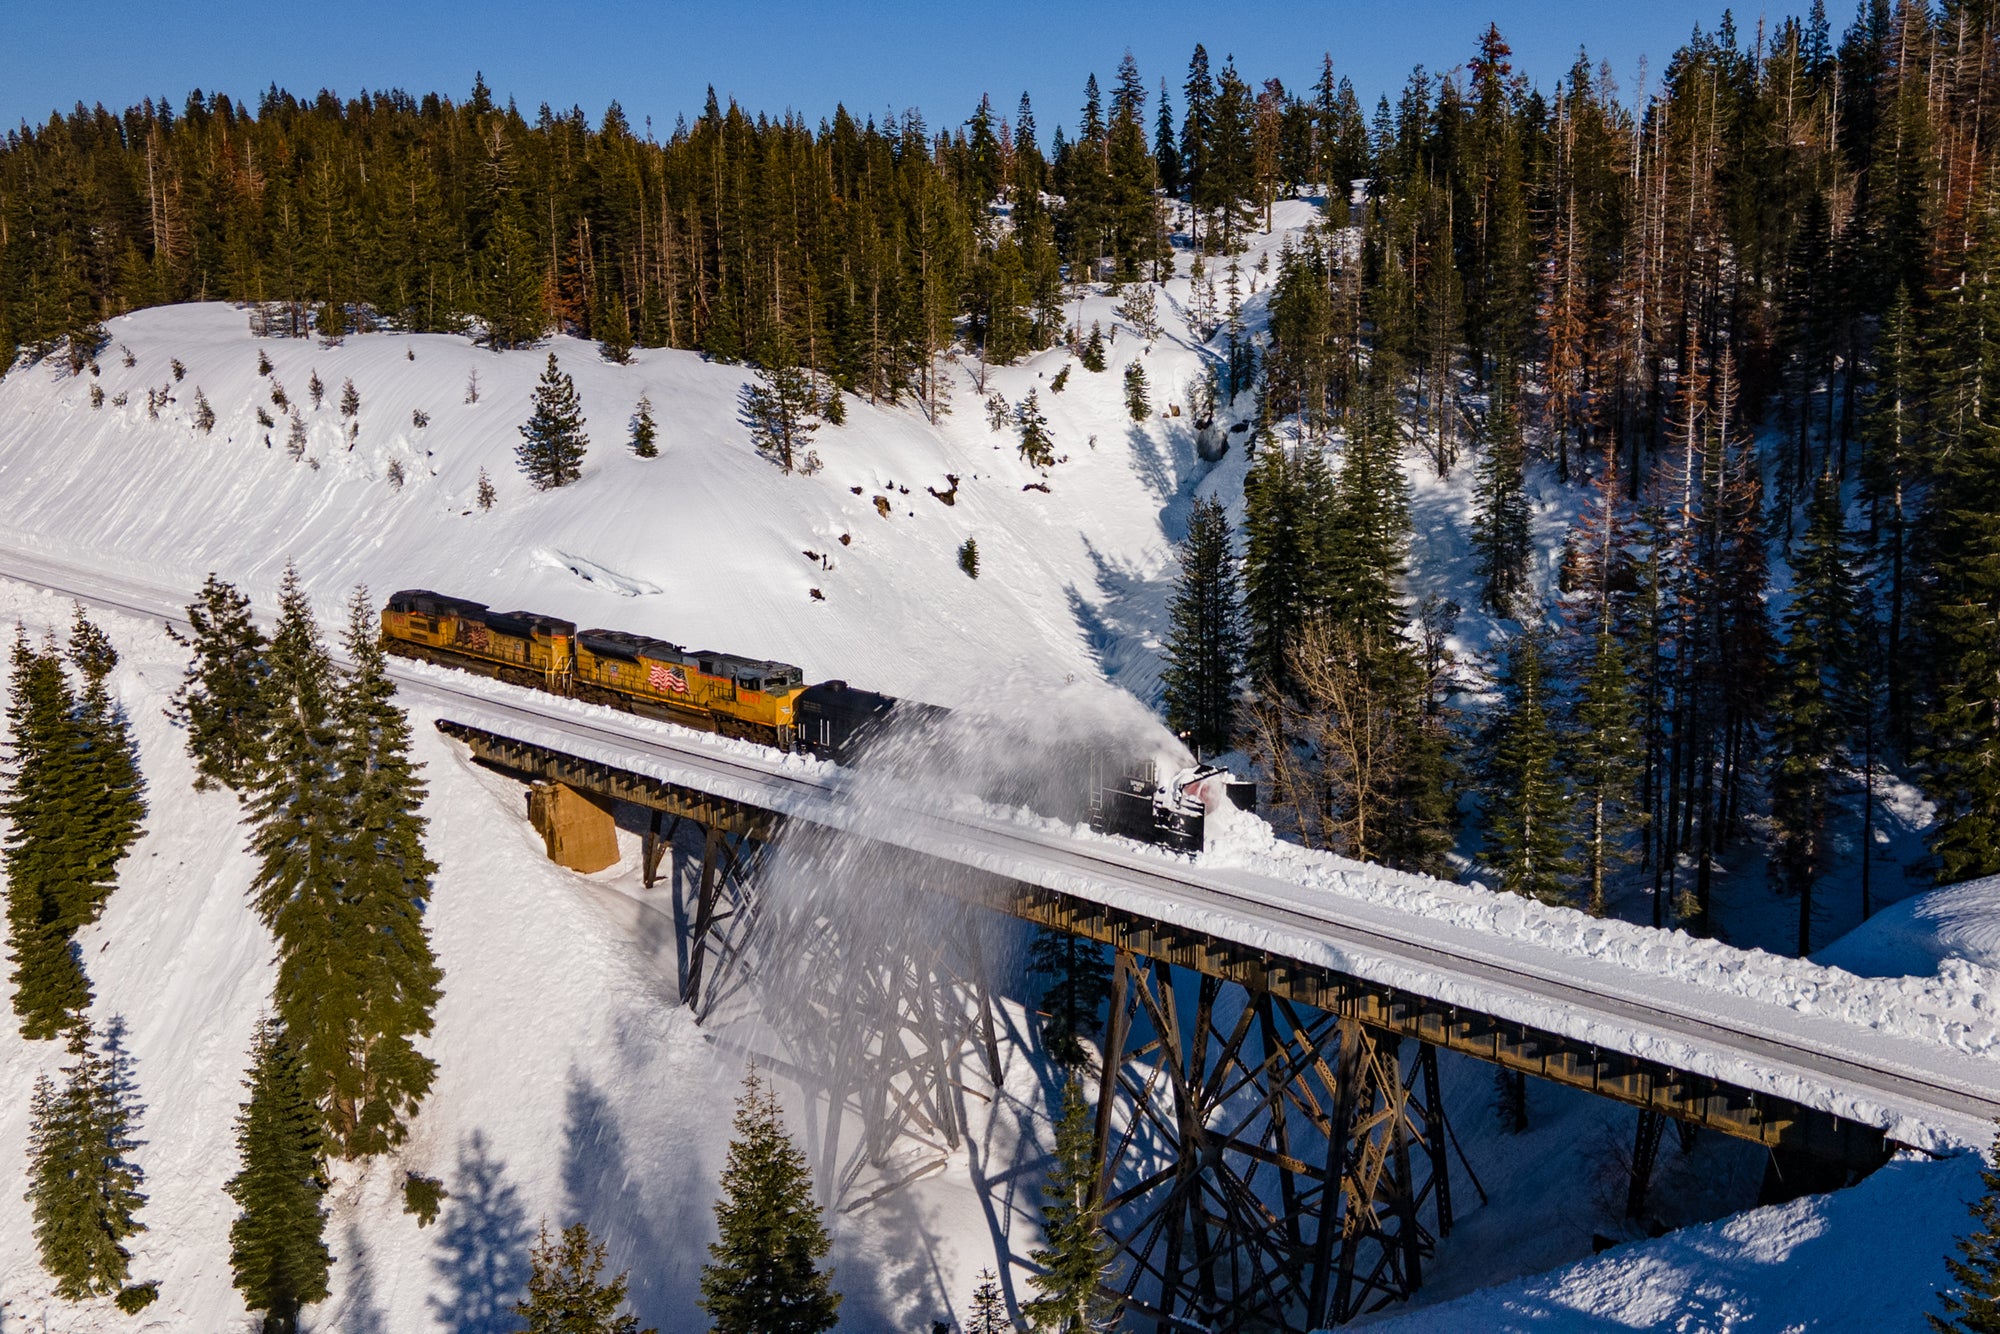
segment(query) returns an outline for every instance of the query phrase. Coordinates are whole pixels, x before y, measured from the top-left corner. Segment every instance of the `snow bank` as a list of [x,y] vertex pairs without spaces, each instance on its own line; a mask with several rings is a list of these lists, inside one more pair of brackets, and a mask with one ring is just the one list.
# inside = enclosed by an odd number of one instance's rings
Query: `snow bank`
[[1923,893],[1891,905],[1813,955],[1818,962],[1861,976],[1887,978],[1954,973],[1960,964],[1978,965],[1989,988],[2000,983],[1992,970],[2000,970],[2000,877],[1988,877]]
[[1962,1204],[1980,1191],[1976,1157],[1937,1163],[1900,1159],[1850,1189],[1765,1208],[1614,1249],[1554,1272],[1418,1311],[1390,1313],[1346,1326],[1391,1334],[1454,1334],[1473,1329],[1495,1334],[1582,1334],[1610,1329],[1712,1334],[1743,1330],[1904,1332],[1926,1331],[1925,1313],[1938,1311],[1936,1292],[1950,1283],[1943,1261],[1969,1223]]

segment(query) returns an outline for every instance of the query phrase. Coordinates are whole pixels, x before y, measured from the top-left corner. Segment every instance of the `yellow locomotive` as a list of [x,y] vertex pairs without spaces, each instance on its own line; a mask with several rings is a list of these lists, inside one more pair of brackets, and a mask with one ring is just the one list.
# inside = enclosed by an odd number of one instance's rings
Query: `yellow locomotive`
[[807,688],[801,669],[793,665],[704,650],[691,651],[669,642],[619,630],[577,628],[573,622],[531,611],[498,612],[481,603],[422,590],[405,590],[392,595],[383,611],[382,630],[387,651],[706,730],[789,749],[799,742],[798,705]]

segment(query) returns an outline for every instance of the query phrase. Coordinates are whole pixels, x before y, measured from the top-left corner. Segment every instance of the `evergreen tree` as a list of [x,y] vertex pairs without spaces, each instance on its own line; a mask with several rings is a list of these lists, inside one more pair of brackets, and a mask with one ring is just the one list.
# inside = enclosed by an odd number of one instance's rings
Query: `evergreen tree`
[[1779,699],[1772,715],[1772,817],[1776,835],[1773,876],[1787,893],[1799,898],[1798,953],[1810,952],[1814,884],[1830,861],[1826,835],[1840,752],[1849,732],[1853,713],[1850,653],[1856,637],[1856,590],[1850,566],[1839,483],[1830,470],[1821,475],[1810,502],[1808,527],[1793,562],[1793,598],[1785,614],[1786,642],[1780,657]]
[[813,1196],[810,1168],[783,1126],[776,1095],[754,1070],[747,1075],[734,1117],[734,1131],[721,1181],[723,1197],[714,1204],[720,1238],[708,1247],[712,1260],[702,1269],[700,1305],[710,1316],[715,1334],[813,1334],[834,1327],[841,1296],[831,1288],[832,1272],[816,1267],[831,1245]]
[[358,414],[360,403],[360,397],[352,379],[344,380],[339,406],[339,413],[342,418],[355,418]]
[[581,475],[582,462],[588,443],[578,396],[572,379],[560,369],[552,351],[533,396],[533,413],[519,429],[522,440],[515,453],[523,471],[537,490],[553,489],[576,481]]
[[1056,1128],[1054,1160],[1043,1188],[1043,1246],[1030,1252],[1030,1260],[1041,1269],[1028,1282],[1040,1295],[1023,1306],[1032,1329],[1055,1334],[1103,1329],[1108,1307],[1100,1289],[1110,1262],[1111,1248],[1104,1235],[1094,1158],[1094,1125],[1080,1085],[1074,1077],[1066,1082]]
[[1947,459],[1938,486],[1932,565],[1935,573],[1928,619],[1938,686],[1936,703],[1927,721],[1929,737],[1924,753],[1941,809],[1931,845],[1946,882],[2000,872],[2000,424],[1982,424]]
[[820,400],[810,372],[796,364],[795,353],[788,335],[773,339],[751,381],[740,392],[740,419],[750,431],[756,450],[789,474],[805,465],[809,443],[818,425],[814,418],[820,410]]
[[408,722],[395,704],[364,591],[352,603],[347,648],[356,665],[344,684],[334,673],[297,573],[288,569],[281,595],[279,624],[271,640],[266,695],[269,737],[251,804],[258,869],[252,890],[259,915],[277,940],[278,976],[273,1003],[329,1149],[346,1157],[380,1152],[402,1140],[405,1120],[429,1088],[436,1066],[412,1042],[429,1031],[440,978],[421,919],[432,866],[422,847],[421,786],[408,760]]
[[550,1239],[545,1222],[531,1255],[532,1268],[527,1297],[515,1305],[515,1313],[525,1321],[519,1334],[658,1334],[652,1328],[641,1332],[636,1315],[620,1312],[627,1295],[627,1275],[622,1272],[608,1282],[599,1280],[605,1263],[605,1245],[594,1241],[586,1225],[580,1222],[564,1229],[559,1240]]
[[338,694],[334,718],[345,837],[340,853],[342,880],[328,921],[310,924],[323,939],[302,938],[281,949],[277,1004],[305,1064],[308,1089],[324,1109],[328,1147],[345,1158],[382,1152],[402,1141],[406,1124],[435,1077],[436,1064],[412,1044],[429,1033],[442,978],[422,918],[435,866],[424,849],[423,784],[409,756],[411,739],[407,715],[396,705],[373,606],[364,587],[353,594],[344,646],[351,666]]
[[1170,607],[1170,630],[1162,673],[1168,726],[1204,756],[1228,750],[1234,737],[1237,687],[1245,648],[1241,609],[1227,517],[1218,501],[1197,499],[1190,514],[1188,534],[1179,551],[1181,571]]
[[1098,1034],[1102,1011],[1111,992],[1111,966],[1105,961],[1102,947],[1086,938],[1052,928],[1038,929],[1028,955],[1029,972],[1046,978],[1041,997],[1043,1043],[1051,1058],[1067,1070],[1081,1067],[1088,1057],[1081,1042]]
[[323,1174],[318,1117],[304,1087],[302,1062],[277,1019],[265,1018],[257,1031],[248,1080],[249,1100],[241,1105],[235,1126],[240,1169],[224,1186],[240,1212],[230,1227],[232,1273],[248,1310],[264,1312],[262,1334],[297,1334],[300,1309],[328,1296],[328,1272],[333,1260],[324,1242],[326,1180]]
[[1039,408],[1038,391],[1032,389],[1016,406],[1015,416],[1020,435],[1019,452],[1022,459],[1035,468],[1046,471],[1055,461],[1053,437],[1049,433],[1047,420]]
[[595,321],[600,353],[607,362],[619,365],[631,364],[633,340],[630,319],[622,295],[614,293],[604,302],[598,317]]
[[74,929],[98,919],[115,884],[117,867],[140,835],[146,811],[136,743],[123,709],[111,697],[105,685],[119,658],[110,639],[76,606],[68,657],[84,680],[75,715],[74,785],[87,799],[87,811],[78,813],[90,850],[90,863],[76,903],[70,911]]
[[1316,538],[1324,565],[1316,581],[1329,612],[1338,622],[1364,628],[1377,635],[1394,635],[1400,623],[1398,592],[1404,571],[1409,531],[1408,481],[1401,467],[1401,447],[1392,389],[1378,381],[1364,387],[1351,421],[1350,438],[1342,457],[1333,503],[1308,501],[1307,513],[1319,515]]
[[482,467],[479,471],[476,492],[476,503],[481,512],[490,511],[497,500],[497,492],[490,478]]
[[1520,635],[1510,646],[1503,685],[1507,696],[1504,715],[1498,720],[1491,748],[1487,794],[1487,821],[1494,861],[1506,890],[1553,903],[1567,903],[1572,898],[1568,799],[1559,765],[1558,741],[1542,661],[1543,647],[1537,634]]
[[90,1003],[90,988],[70,937],[94,894],[89,828],[90,794],[79,787],[79,741],[74,696],[53,643],[36,650],[18,626],[11,657],[8,739],[12,765],[0,813],[8,823],[0,862],[6,869],[8,937],[14,1009],[27,1039],[51,1039],[68,1028]]
[[196,387],[194,402],[194,423],[197,429],[204,434],[211,433],[216,423],[217,418],[212,406],[199,386]]
[[1525,490],[1526,451],[1517,411],[1503,380],[1495,385],[1493,406],[1486,424],[1486,452],[1478,467],[1473,537],[1486,603],[1502,616],[1514,615],[1528,589],[1529,564],[1532,551],[1531,511]]
[[979,553],[975,538],[968,536],[958,550],[958,567],[970,578],[977,579],[979,575]]
[[1587,911],[1600,916],[1605,912],[1609,880],[1618,868],[1632,859],[1630,838],[1642,818],[1636,791],[1643,748],[1643,732],[1624,647],[1609,632],[1598,633],[1579,697],[1568,747],[1568,767],[1574,779],[1581,878],[1585,887]]
[[657,428],[654,420],[649,396],[642,395],[636,405],[629,423],[631,448],[634,454],[641,458],[653,458],[658,456],[657,439]]
[[38,1078],[31,1097],[28,1200],[32,1203],[35,1235],[43,1267],[55,1281],[56,1295],[71,1302],[119,1292],[129,1275],[130,1255],[123,1242],[145,1228],[134,1216],[145,1201],[142,1171],[131,1159],[137,1110],[122,1054],[114,1044],[106,1051],[95,1050],[88,1024],[80,1022],[70,1032],[68,1049],[74,1063],[64,1068],[65,1083],[59,1092],[47,1075]]
[[991,1269],[983,1269],[976,1275],[976,1285],[970,1301],[964,1326],[965,1334],[1011,1334],[1013,1327],[1007,1315],[1004,1299],[995,1274]]
[[1946,1266],[1957,1287],[1938,1294],[1945,1314],[1926,1314],[1930,1328],[1940,1334],[2000,1334],[2000,1168],[1992,1165],[2000,1159],[2000,1135],[1981,1174],[1985,1192],[1969,1204],[1968,1210],[1978,1226],[1958,1242],[1959,1257],[1946,1256]]
[[1124,373],[1125,400],[1128,414],[1133,422],[1144,422],[1150,414],[1147,379],[1143,365],[1135,359],[1127,367]]
[[1291,656],[1309,619],[1327,609],[1334,588],[1334,573],[1328,560],[1336,546],[1335,527],[1339,517],[1333,482],[1319,448],[1307,444],[1291,451],[1268,441],[1260,447],[1245,484],[1243,605],[1250,641],[1248,661],[1254,679],[1283,685],[1292,679]]

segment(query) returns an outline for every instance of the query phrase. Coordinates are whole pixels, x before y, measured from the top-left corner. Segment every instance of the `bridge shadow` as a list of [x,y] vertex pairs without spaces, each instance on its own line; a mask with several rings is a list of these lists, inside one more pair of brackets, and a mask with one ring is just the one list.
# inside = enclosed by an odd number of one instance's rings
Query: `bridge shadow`
[[535,1237],[514,1185],[505,1178],[504,1165],[492,1156],[483,1132],[474,1131],[461,1142],[433,1265],[439,1291],[429,1301],[433,1318],[452,1334],[512,1334],[519,1327],[513,1306],[525,1293],[530,1271],[529,1251]]

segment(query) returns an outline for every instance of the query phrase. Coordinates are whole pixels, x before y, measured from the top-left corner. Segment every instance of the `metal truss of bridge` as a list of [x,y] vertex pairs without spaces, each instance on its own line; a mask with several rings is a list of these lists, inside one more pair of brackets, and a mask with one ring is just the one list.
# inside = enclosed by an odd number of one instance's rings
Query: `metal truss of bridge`
[[[941,861],[922,877],[927,892],[1108,945],[1115,957],[1114,992],[1101,1051],[1095,1140],[1106,1229],[1118,1252],[1115,1297],[1129,1327],[1308,1330],[1342,1322],[1410,1296],[1453,1219],[1450,1133],[1437,1085],[1440,1048],[1639,1108],[1630,1204],[1636,1214],[1666,1122],[1762,1144],[1792,1180],[1838,1185],[1883,1163],[1893,1148],[1880,1128],[1745,1088],[1094,901]],[[806,1129],[833,1153],[848,1117],[861,1123],[860,1149],[836,1168],[835,1190],[850,1188],[871,1165],[881,1192],[929,1169],[960,1141],[952,1069],[961,1055],[983,1061],[997,1079],[990,993],[976,927],[945,938],[848,951],[829,993],[847,997],[846,1026],[803,996],[799,1060],[840,1075]],[[456,722],[437,724],[485,764],[656,812],[645,846],[649,885],[663,847],[660,817],[701,826],[703,851],[685,954],[684,999],[705,1021],[734,994],[757,932],[793,932],[787,949],[809,949],[831,929],[825,922],[778,925],[756,899],[750,866],[788,823],[775,811]]]

